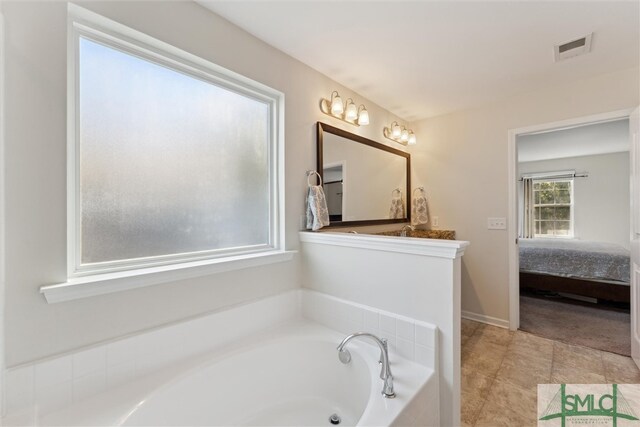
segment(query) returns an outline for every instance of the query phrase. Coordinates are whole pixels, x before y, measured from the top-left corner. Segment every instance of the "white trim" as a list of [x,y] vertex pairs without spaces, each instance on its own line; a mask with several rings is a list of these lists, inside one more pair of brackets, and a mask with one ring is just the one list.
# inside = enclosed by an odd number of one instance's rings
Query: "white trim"
[[462,256],[469,242],[465,241],[446,240],[388,236],[380,236],[348,233],[328,232],[313,232],[301,231],[299,233],[301,242],[375,250],[428,256],[451,259],[454,259]]
[[578,117],[569,119],[546,123],[527,126],[509,130],[509,132],[515,132],[515,134],[520,136],[539,133],[555,131],[568,129],[588,124],[602,123],[624,119],[629,117],[633,109],[623,109],[615,111],[600,113],[582,117]]
[[[149,271],[179,270],[191,265],[199,265],[200,260],[216,260],[215,264],[228,260],[232,262],[252,254],[270,254],[283,251],[285,239],[284,200],[284,94],[276,90],[170,45],[75,5],[68,4],[68,116],[67,221],[67,275],[71,284],[100,282],[105,274],[128,271],[138,275],[134,270],[139,269],[142,275]],[[77,119],[78,92],[77,83],[79,41],[81,37],[166,67],[267,104],[270,108],[269,184],[270,192],[269,217],[269,241],[263,244],[249,247],[233,248],[114,261],[82,265],[80,257],[81,253],[80,206],[78,198],[80,187],[79,133]],[[78,280],[86,275],[88,280]]]
[[640,207],[637,205],[640,200],[639,171],[638,167],[640,164],[640,139],[640,107],[636,107],[629,117],[630,163],[631,178],[630,179],[630,193],[631,197],[630,210],[630,237],[631,259],[631,287],[630,292],[631,296],[630,300],[631,324],[631,356],[636,365],[640,366],[640,337],[638,325],[638,311],[640,307],[640,301],[638,293],[639,280],[638,269],[640,242],[638,225],[639,227]]
[[502,328],[509,329],[510,322],[507,320],[497,318],[485,315],[475,313],[467,311],[462,311],[462,318],[482,323]]
[[[535,131],[527,132],[527,135],[536,135],[560,131],[569,130],[584,126],[586,123],[578,121],[574,121],[569,124],[565,126],[555,127],[547,129],[543,129]],[[620,116],[616,115],[627,110],[618,110],[613,112],[603,114],[612,114],[612,116],[599,120],[591,124],[597,123],[600,124],[624,120],[628,119],[628,116],[624,115]],[[596,117],[601,115],[597,114],[599,115],[587,116],[588,117]],[[621,152],[625,152],[629,150],[625,150]],[[607,154],[606,152],[601,154]]]
[[237,270],[291,260],[297,251],[273,251],[275,252],[260,253],[220,259],[214,259],[164,266],[160,266],[114,273],[108,273],[79,278],[70,279],[65,283],[43,286],[39,290],[45,297],[48,303],[55,303],[145,287],[153,285],[203,276],[212,274]]
[[6,415],[6,399],[5,376],[6,372],[5,359],[5,309],[6,268],[5,219],[5,197],[6,193],[5,180],[5,98],[6,94],[5,89],[5,27],[4,16],[0,6],[0,417]]
[[282,95],[282,93],[268,86],[195,55],[119,23],[69,2],[68,9],[70,20],[69,25],[73,26],[73,22],[80,23],[85,30],[89,24],[89,30],[112,38],[117,35],[116,39],[134,45],[142,45],[152,53],[158,54],[163,58],[176,61],[181,64],[186,63],[190,66],[200,70],[207,74],[212,74],[227,81],[231,81],[244,91],[246,86],[251,86],[255,92],[269,99],[273,94]]
[[514,330],[518,329],[520,320],[519,299],[519,260],[518,247],[516,241],[518,234],[517,187],[517,166],[518,162],[516,140],[518,136],[556,130],[560,130],[587,124],[599,123],[623,119],[628,117],[634,109],[625,109],[602,113],[543,124],[532,125],[508,130],[508,217],[507,222],[508,226],[509,290],[509,329]]
[[508,130],[508,208],[507,212],[508,260],[509,264],[508,269],[509,321],[509,329],[516,331],[519,327],[520,314],[519,305],[519,258],[517,241],[519,225],[518,212],[517,150],[516,139],[519,130]]

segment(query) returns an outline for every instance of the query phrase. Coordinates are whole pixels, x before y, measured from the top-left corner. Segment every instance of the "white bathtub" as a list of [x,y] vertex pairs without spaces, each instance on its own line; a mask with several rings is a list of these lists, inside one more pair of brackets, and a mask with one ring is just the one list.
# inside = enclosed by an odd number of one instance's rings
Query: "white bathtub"
[[343,335],[314,323],[299,319],[293,324],[282,326],[268,333],[246,338],[198,361],[189,361],[172,369],[100,395],[41,419],[42,425],[91,425],[162,426],[184,425],[203,426],[253,425],[266,426],[330,426],[329,417],[335,413],[342,418],[341,426],[368,425],[382,426],[397,425],[438,425],[437,383],[433,371],[390,352],[391,367],[395,379],[396,399],[382,398],[378,348],[361,341],[354,340],[347,345],[353,357],[351,363],[344,365],[339,361],[336,347]]

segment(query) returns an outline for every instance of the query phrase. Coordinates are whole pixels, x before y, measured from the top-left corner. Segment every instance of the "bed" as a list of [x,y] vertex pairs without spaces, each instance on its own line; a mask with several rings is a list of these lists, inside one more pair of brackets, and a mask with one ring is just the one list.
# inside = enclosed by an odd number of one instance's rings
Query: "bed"
[[616,244],[570,239],[519,239],[520,265],[520,287],[548,291],[568,293],[603,300],[628,303],[630,299],[630,255],[628,250]]

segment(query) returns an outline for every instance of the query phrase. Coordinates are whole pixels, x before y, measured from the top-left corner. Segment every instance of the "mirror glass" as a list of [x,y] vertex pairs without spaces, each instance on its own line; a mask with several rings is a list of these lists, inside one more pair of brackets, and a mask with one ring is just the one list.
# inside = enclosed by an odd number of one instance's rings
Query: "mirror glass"
[[318,123],[318,172],[322,175],[324,192],[326,196],[331,225],[368,225],[410,221],[410,217],[407,206],[410,183],[410,155],[405,152],[322,123]]

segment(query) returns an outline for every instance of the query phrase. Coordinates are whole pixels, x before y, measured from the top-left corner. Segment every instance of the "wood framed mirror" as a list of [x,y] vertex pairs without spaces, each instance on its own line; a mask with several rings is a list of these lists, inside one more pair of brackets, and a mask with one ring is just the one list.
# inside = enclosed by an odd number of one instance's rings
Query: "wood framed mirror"
[[[318,121],[317,126],[317,171],[321,175],[330,216],[330,226],[361,226],[410,222],[410,154],[394,148],[331,126]],[[390,218],[390,210],[393,198],[401,194],[403,202],[404,216],[400,218]]]

